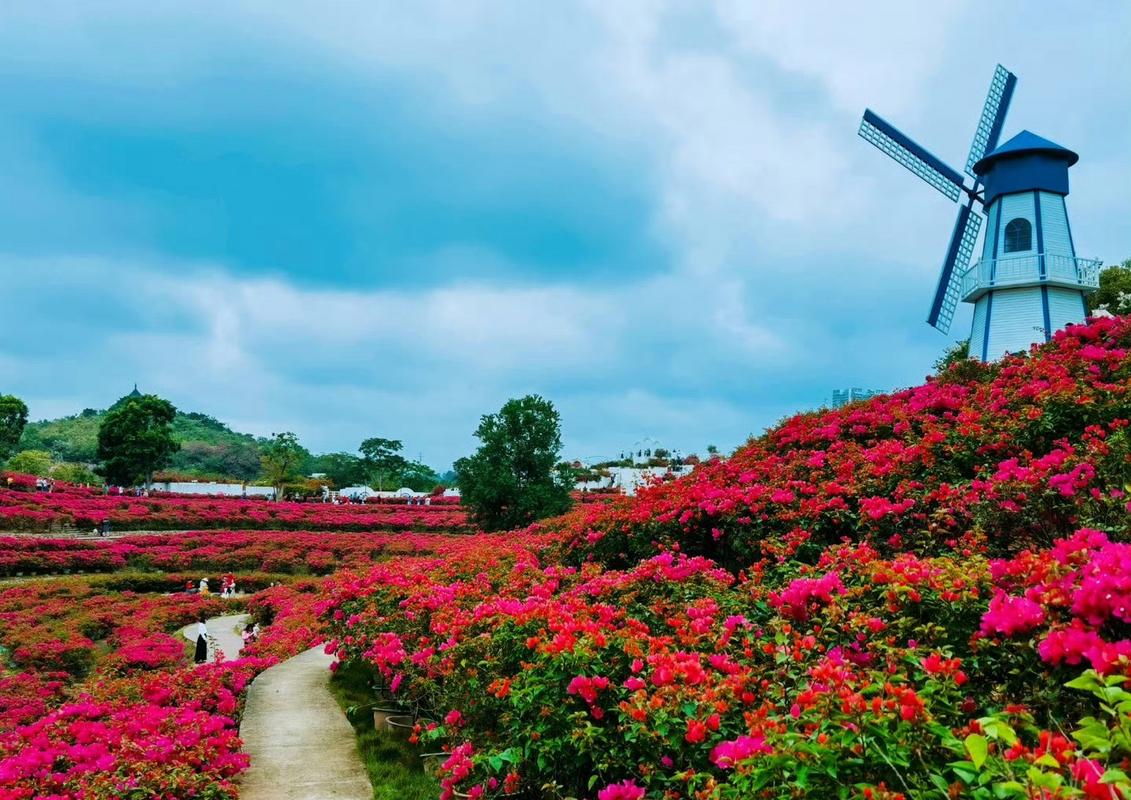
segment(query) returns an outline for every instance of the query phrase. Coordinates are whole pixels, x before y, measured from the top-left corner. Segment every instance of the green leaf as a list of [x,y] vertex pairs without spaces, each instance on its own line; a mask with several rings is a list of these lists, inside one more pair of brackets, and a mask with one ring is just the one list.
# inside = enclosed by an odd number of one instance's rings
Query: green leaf
[[1089,691],[1093,691],[1104,688],[1103,684],[1098,678],[1097,674],[1093,670],[1088,670],[1076,678],[1066,683],[1065,687]]
[[978,774],[972,769],[973,765],[968,762],[958,762],[962,764],[970,764],[971,769],[965,766],[960,766],[956,764],[951,766],[954,771],[964,783],[973,784]]
[[988,754],[988,743],[986,738],[979,734],[970,734],[965,738],[964,743],[967,752],[976,769],[980,769],[985,762]]
[[1101,783],[1108,784],[1119,782],[1127,782],[1130,780],[1126,774],[1121,770],[1114,768],[1110,768],[1106,770],[1101,778]]

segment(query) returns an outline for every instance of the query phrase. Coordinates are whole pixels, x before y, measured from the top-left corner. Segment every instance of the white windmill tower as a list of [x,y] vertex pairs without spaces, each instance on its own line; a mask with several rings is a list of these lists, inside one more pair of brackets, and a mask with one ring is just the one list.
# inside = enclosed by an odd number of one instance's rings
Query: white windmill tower
[[[987,362],[1014,351],[1027,351],[1032,343],[1046,341],[1059,328],[1086,320],[1084,295],[1098,287],[1099,260],[1077,258],[1063,198],[1068,194],[1068,168],[1079,159],[1074,152],[1025,130],[998,147],[1002,127],[1017,77],[998,64],[964,170],[973,180],[973,188],[966,187],[964,177],[870,110],[865,111],[859,134],[952,200],[959,201],[964,193],[968,199],[960,208],[927,321],[942,332],[948,333],[958,300],[975,304],[970,340],[969,355]],[[984,214],[989,221],[981,259],[970,265]],[[982,213],[975,213],[974,201],[982,205]]]

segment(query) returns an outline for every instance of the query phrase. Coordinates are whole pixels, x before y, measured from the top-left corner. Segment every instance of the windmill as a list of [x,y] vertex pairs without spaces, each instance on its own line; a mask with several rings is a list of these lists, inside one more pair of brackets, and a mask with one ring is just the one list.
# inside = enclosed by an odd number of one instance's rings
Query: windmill
[[[970,340],[970,356],[988,361],[1049,339],[1054,331],[1068,324],[1083,322],[1086,316],[1085,294],[1097,288],[1100,261],[1076,258],[1064,200],[1068,192],[1068,168],[1078,160],[1078,154],[1025,130],[999,147],[1003,124],[1018,79],[1001,65],[996,67],[964,170],[973,183],[969,187],[964,176],[867,108],[858,134],[960,206],[926,322],[945,334],[949,331],[959,300],[975,304]],[[981,259],[970,265],[984,217],[989,220]]]

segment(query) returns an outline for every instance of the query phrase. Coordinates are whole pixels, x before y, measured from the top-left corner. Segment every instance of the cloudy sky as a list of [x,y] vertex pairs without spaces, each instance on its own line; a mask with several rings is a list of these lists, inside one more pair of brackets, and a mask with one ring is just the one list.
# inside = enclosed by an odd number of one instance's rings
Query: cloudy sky
[[868,105],[961,170],[995,62],[1020,76],[1004,136],[1027,128],[1081,152],[1068,203],[1079,254],[1117,262],[1131,255],[1131,4],[835,2],[384,3],[7,3],[0,12],[0,391],[23,396],[37,419],[108,405],[134,385],[257,434],[292,429],[314,450],[352,449],[367,435],[391,436],[441,470],[473,447],[477,419],[513,396],[536,391],[561,410],[567,456],[611,456],[648,436],[688,453],[713,443],[727,450],[793,411],[818,406],[836,386],[901,387],[919,383],[943,347],[968,333],[969,307],[961,308],[949,339],[923,324],[954,216],[954,206],[856,136],[861,111]]

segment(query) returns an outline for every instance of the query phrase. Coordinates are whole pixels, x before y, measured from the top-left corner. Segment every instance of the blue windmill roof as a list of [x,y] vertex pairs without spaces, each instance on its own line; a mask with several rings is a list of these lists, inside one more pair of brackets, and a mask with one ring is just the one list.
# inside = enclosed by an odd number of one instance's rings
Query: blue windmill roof
[[987,154],[974,165],[973,169],[976,174],[980,175],[987,171],[991,164],[999,159],[1032,154],[1041,154],[1067,161],[1068,166],[1075,164],[1079,158],[1078,154],[1064,147],[1024,129],[1019,133]]

